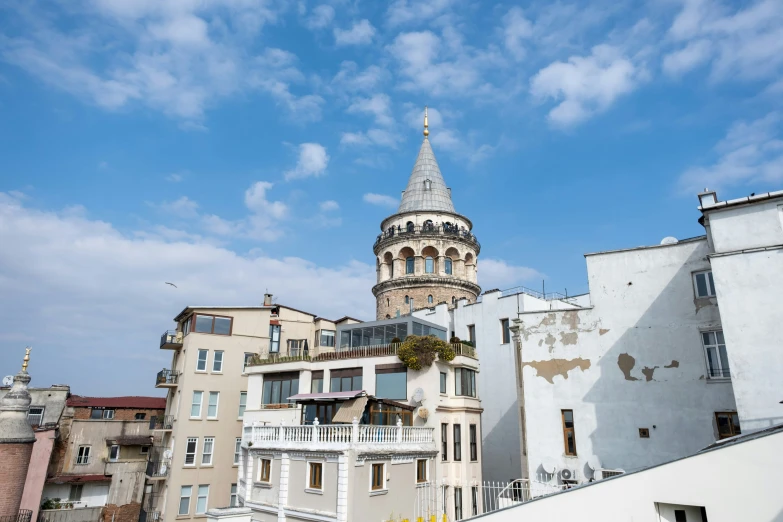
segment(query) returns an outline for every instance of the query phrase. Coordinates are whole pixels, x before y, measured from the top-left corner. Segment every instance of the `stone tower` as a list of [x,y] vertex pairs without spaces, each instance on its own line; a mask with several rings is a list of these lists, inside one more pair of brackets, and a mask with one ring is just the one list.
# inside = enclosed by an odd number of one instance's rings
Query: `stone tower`
[[27,371],[30,350],[28,349],[21,371],[14,377],[12,387],[0,403],[0,519],[13,516],[15,521],[19,510],[24,489],[28,469],[35,439],[35,435],[27,417],[31,399],[28,389],[28,385],[31,379]]
[[380,233],[373,247],[376,257],[377,283],[372,290],[376,300],[376,315],[379,320],[408,313],[412,310],[445,302],[451,305],[463,297],[474,303],[481,290],[477,283],[477,259],[481,246],[473,234],[471,221],[455,211],[451,198],[451,190],[446,186],[429,141],[427,114],[425,107],[424,126],[424,139],[397,212],[383,220]]

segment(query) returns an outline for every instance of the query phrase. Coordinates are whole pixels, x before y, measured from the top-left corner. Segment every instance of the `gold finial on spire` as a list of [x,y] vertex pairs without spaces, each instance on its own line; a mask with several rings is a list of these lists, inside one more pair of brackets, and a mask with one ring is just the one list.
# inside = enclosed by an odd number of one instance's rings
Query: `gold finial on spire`
[[26,373],[28,365],[30,358],[30,351],[33,349],[30,347],[26,347],[26,352],[25,356],[23,360],[22,371]]
[[427,106],[425,106],[424,121],[424,129],[423,134],[425,138],[429,135],[428,124],[428,119]]

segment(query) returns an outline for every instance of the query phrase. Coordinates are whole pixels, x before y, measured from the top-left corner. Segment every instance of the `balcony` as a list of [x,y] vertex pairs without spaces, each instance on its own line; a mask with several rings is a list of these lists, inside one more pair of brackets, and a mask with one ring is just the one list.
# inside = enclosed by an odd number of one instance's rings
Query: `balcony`
[[175,330],[166,330],[161,336],[160,345],[160,349],[168,349],[177,350],[183,347],[183,333]]
[[165,479],[168,475],[171,467],[170,462],[167,460],[154,461],[152,460],[147,462],[147,466],[145,474],[148,479],[153,480],[161,480]]
[[157,373],[155,388],[175,388],[178,384],[178,380],[179,372],[171,371],[173,370],[164,369]]
[[430,225],[425,225],[421,226],[414,226],[407,229],[397,228],[392,228],[378,235],[374,245],[374,249],[380,249],[387,244],[401,238],[409,239],[413,237],[422,236],[430,237],[434,236],[449,237],[472,244],[475,247],[477,255],[480,250],[480,244],[476,236],[466,229],[458,229],[454,226],[449,227]]
[[152,416],[150,419],[149,429],[155,431],[170,431],[173,429],[174,415],[168,415],[166,416]]

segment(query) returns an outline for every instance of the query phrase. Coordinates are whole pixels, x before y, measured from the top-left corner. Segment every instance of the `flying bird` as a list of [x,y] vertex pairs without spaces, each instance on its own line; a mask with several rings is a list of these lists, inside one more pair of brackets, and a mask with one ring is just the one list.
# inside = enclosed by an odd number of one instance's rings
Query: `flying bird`
[[179,288],[176,285],[170,282],[165,282],[165,284],[172,286],[175,288]]

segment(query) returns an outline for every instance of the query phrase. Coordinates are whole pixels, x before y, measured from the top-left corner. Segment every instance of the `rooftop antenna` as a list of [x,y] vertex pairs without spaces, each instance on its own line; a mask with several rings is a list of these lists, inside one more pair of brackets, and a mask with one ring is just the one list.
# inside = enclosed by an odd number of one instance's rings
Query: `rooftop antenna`
[[429,134],[428,125],[428,108],[429,107],[425,106],[424,119],[424,127],[423,134],[426,140]]

